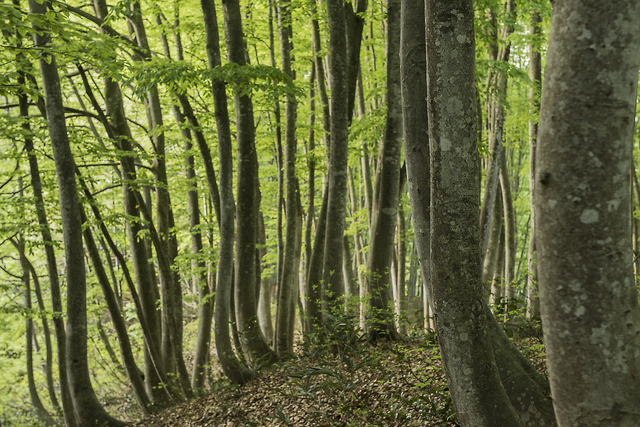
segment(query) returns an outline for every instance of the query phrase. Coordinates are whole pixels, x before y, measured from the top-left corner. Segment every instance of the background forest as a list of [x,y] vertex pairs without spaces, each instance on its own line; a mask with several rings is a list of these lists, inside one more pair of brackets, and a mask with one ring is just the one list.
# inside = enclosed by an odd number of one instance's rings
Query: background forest
[[[391,0],[318,1],[274,0],[132,1],[14,1],[0,3],[1,28],[0,73],[0,204],[0,425],[87,424],[88,419],[119,426],[104,409],[105,403],[117,405],[134,418],[207,392],[224,381],[242,385],[254,378],[256,369],[290,357],[295,352],[340,351],[341,344],[433,335],[435,328],[428,273],[413,234],[426,233],[411,211],[404,142],[416,126],[408,126],[408,98],[425,92],[408,70],[415,40],[426,40],[409,20],[424,22],[424,2]],[[509,335],[541,337],[532,186],[540,94],[551,18],[551,3],[543,0],[473,1],[475,49],[475,134],[480,160],[480,237],[483,298]],[[637,203],[640,192],[635,178],[632,190]]]

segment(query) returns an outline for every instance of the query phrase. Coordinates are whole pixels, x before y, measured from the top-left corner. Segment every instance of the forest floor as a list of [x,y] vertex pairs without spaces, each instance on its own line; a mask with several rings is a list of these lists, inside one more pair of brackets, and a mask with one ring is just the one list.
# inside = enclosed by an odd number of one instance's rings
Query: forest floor
[[[425,338],[391,342],[381,342],[375,345],[363,343],[355,345],[343,356],[302,356],[259,371],[255,379],[242,386],[222,385],[204,396],[132,423],[134,427],[254,426],[457,426],[455,413],[448,390],[438,348],[431,335]],[[539,340],[518,340],[516,344],[538,369],[545,372],[545,361],[543,347]]]

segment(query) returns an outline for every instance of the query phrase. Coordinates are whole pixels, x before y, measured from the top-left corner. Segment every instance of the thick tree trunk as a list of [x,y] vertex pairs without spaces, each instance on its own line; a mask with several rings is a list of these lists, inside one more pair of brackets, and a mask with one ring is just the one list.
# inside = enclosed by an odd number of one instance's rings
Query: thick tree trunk
[[519,426],[520,421],[502,386],[487,331],[486,308],[483,299],[480,272],[479,197],[475,190],[478,186],[475,110],[475,85],[474,14],[472,2],[468,0],[444,2],[429,0],[426,7],[429,134],[431,159],[431,272],[438,339],[451,394],[460,424],[467,426],[485,426],[492,425]]
[[640,385],[635,375],[640,369],[640,313],[632,266],[629,179],[640,56],[640,32],[640,5],[637,1],[623,0],[609,2],[568,0],[554,4],[540,115],[539,139],[536,155],[536,175],[535,201],[541,311],[553,400],[559,426],[640,426]]
[[367,267],[368,278],[367,283],[371,304],[368,315],[370,324],[368,334],[371,341],[384,336],[394,339],[398,337],[394,322],[394,313],[391,290],[391,265],[399,200],[399,185],[400,161],[402,146],[402,122],[399,49],[400,45],[400,0],[389,0],[387,8],[388,26],[386,71],[387,75],[387,115],[385,133],[379,152],[373,215],[373,223]]

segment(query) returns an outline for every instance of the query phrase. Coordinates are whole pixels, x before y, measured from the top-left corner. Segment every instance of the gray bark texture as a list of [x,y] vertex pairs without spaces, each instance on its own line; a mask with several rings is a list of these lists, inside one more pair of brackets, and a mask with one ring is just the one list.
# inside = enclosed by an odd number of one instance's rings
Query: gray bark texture
[[431,162],[431,276],[436,327],[446,375],[459,422],[464,426],[521,426],[519,418],[502,385],[489,338],[481,282],[478,176],[477,172],[478,158],[476,134],[474,12],[471,0],[444,2],[429,0],[426,4],[426,27],[429,135]]
[[379,151],[374,200],[372,229],[367,268],[367,278],[370,301],[369,324],[368,336],[371,341],[381,337],[396,338],[397,334],[394,321],[393,297],[391,293],[391,269],[398,209],[399,191],[400,160],[402,148],[402,118],[400,68],[399,50],[400,46],[400,0],[389,0],[387,8],[388,25],[386,70],[387,76],[387,113],[384,137]]
[[407,0],[402,2],[401,11],[401,35],[400,58],[402,94],[404,146],[408,188],[411,201],[411,211],[422,280],[425,285],[424,301],[431,303],[430,270],[430,196],[429,144],[427,106],[426,50],[425,27],[425,0]]
[[630,210],[629,170],[631,166],[635,103],[640,61],[640,2],[621,0],[607,2],[568,0],[554,3],[550,37],[541,105],[539,135],[536,157],[536,174],[535,203],[541,310],[551,388],[559,426],[640,426],[640,383],[637,377],[640,370],[640,314],[633,274]]

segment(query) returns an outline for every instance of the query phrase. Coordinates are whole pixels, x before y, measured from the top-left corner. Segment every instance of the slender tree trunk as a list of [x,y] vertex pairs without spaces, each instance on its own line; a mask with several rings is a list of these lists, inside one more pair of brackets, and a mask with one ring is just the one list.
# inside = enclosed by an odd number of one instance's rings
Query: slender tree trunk
[[334,0],[327,0],[329,32],[330,81],[331,97],[330,103],[331,109],[331,132],[330,137],[328,191],[327,218],[323,267],[323,280],[324,296],[327,301],[328,309],[333,309],[344,293],[344,284],[342,278],[342,239],[346,214],[348,142],[348,125],[349,121],[347,68],[348,64],[345,13],[342,1]]
[[[43,83],[48,126],[57,174],[59,199],[61,208],[61,216],[67,276],[67,329],[66,344],[67,350],[66,359],[58,362],[66,364],[74,410],[78,424],[83,425],[97,424],[104,425],[125,425],[109,415],[97,398],[91,383],[87,355],[86,283],[83,246],[82,241],[82,223],[80,217],[79,202],[75,179],[75,170],[66,127],[60,84],[55,56],[43,52],[39,61]],[[35,35],[35,46],[43,48],[50,43],[50,34],[45,30]],[[29,1],[32,13],[45,15],[46,4],[39,4],[34,1]]]
[[[27,315],[25,323],[26,351],[26,362],[27,380],[30,400],[39,420],[48,426],[52,426],[56,425],[55,421],[47,411],[42,403],[37,390],[34,376],[33,361],[33,349],[34,331],[33,320],[31,316],[32,309],[30,271],[26,261],[24,239],[21,234],[17,241],[11,240],[18,251],[22,273],[22,283],[24,287],[24,305]],[[19,187],[22,188],[22,179],[19,177]],[[24,197],[20,189],[20,197]]]
[[[487,177],[485,183],[485,189],[480,216],[480,224],[482,236],[481,256],[485,258],[486,254],[491,227],[492,212],[495,207],[495,198],[499,188],[500,174],[502,159],[505,155],[502,142],[503,138],[504,119],[508,80],[505,73],[500,72],[496,75],[490,75],[489,79],[488,89],[491,93],[487,103],[490,109],[488,117],[490,125],[489,142],[491,158],[487,172]],[[504,47],[498,53],[497,60],[507,63],[510,55],[511,43],[508,39],[514,30],[513,22],[508,22],[503,29],[501,38],[506,42]],[[506,5],[506,14],[507,20],[515,20],[515,0],[507,0]],[[494,78],[497,83],[495,88],[489,87]]]
[[540,307],[538,291],[538,283],[536,221],[534,201],[536,182],[536,165],[535,160],[537,148],[538,120],[538,115],[542,75],[540,48],[536,38],[540,37],[542,32],[541,25],[542,18],[540,12],[532,11],[530,19],[529,34],[533,37],[529,49],[529,76],[533,86],[529,92],[530,109],[529,132],[529,185],[531,213],[531,227],[528,251],[527,298],[527,318],[540,319]]
[[[237,359],[232,347],[229,329],[233,272],[233,263],[234,226],[235,206],[233,194],[233,160],[230,125],[227,103],[225,84],[220,80],[212,79],[212,89],[218,137],[218,145],[220,168],[220,234],[217,287],[215,305],[215,341],[219,360],[223,370],[232,382],[236,384],[242,384],[253,378],[253,373]],[[214,0],[200,0],[204,19],[206,35],[207,54],[210,70],[221,64],[218,26]]]
[[[237,132],[237,203],[236,214],[238,225],[236,240],[235,306],[237,323],[244,352],[252,360],[260,359],[264,363],[268,364],[276,360],[276,356],[267,344],[258,323],[257,315],[255,253],[257,239],[258,199],[257,177],[258,169],[254,130],[253,104],[249,95],[243,94],[238,90],[235,95],[236,124]],[[222,0],[229,62],[242,66],[246,64],[239,0]]]
[[[45,210],[39,168],[31,134],[31,128],[28,120],[24,120],[22,128],[25,132],[24,145],[29,163],[30,182],[35,202],[35,208],[41,235],[44,246],[53,308],[54,312],[61,313],[62,309],[56,257],[52,243],[52,238]],[[46,343],[46,362],[47,386],[53,406],[56,411],[60,411],[60,405],[56,397],[53,381],[52,352],[48,321],[44,316],[42,320]],[[66,367],[65,363],[59,363],[60,386],[64,408],[63,407],[65,421],[72,423],[74,422],[72,405],[66,372]],[[63,346],[66,340],[64,326],[61,316],[54,316],[54,324],[58,346],[58,354],[59,360],[64,360],[66,348]],[[25,262],[29,267],[33,280],[40,310],[44,312],[45,308],[41,293],[37,275],[31,263],[25,258]],[[26,119],[29,115],[29,102],[26,94],[20,94],[18,99],[19,103],[20,116]],[[18,78],[18,83],[22,85],[26,83],[27,77],[25,73],[21,72]],[[21,61],[23,57],[19,56],[16,60]]]
[[637,1],[621,0],[609,2],[567,0],[554,4],[540,115],[539,139],[536,154],[536,176],[535,201],[541,311],[553,401],[559,426],[640,425],[640,384],[634,374],[640,370],[640,313],[632,266],[629,175],[631,165],[636,96],[640,58],[639,44],[640,5]]
[[[35,206],[46,257],[53,312],[59,314],[53,317],[53,321],[57,344],[58,367],[59,381],[64,419],[67,427],[77,427],[67,372],[66,359],[66,332],[62,312],[62,302],[56,257],[53,245],[53,239],[46,214],[41,180],[38,163],[32,138],[27,131],[25,139],[25,150],[28,156],[32,191],[35,199]],[[19,100],[20,106],[20,114],[24,117],[28,117],[28,99],[22,95]],[[22,126],[29,132],[30,128],[26,121]],[[45,115],[46,110],[42,110]]]
[[[296,99],[293,93],[289,92],[286,94],[285,111],[285,168],[286,188],[286,226],[287,230],[284,250],[283,267],[279,287],[276,316],[276,332],[274,350],[282,357],[293,352],[293,346],[289,344],[293,335],[292,315],[295,311],[295,302],[294,297],[297,293],[294,288],[299,267],[295,264],[295,257],[297,242],[297,229],[299,225],[297,203],[299,196],[297,192],[297,179],[295,175],[295,168],[297,145],[295,134],[296,123]],[[292,25],[291,14],[291,3],[287,1],[278,1],[278,20],[282,69],[293,81],[293,75],[291,64],[292,41],[288,35]]]
[[400,0],[389,0],[387,10],[388,21],[387,56],[386,66],[387,78],[387,116],[384,138],[379,151],[373,214],[373,224],[367,268],[369,293],[371,297],[369,339],[375,340],[383,336],[395,339],[397,334],[394,322],[391,287],[391,264],[393,252],[396,223],[398,214],[400,162],[402,146],[402,121],[400,77],[400,63],[398,54],[400,46]]
[[141,410],[145,414],[149,414],[149,398],[145,390],[143,380],[134,358],[129,338],[125,321],[119,308],[116,298],[101,260],[100,256],[100,252],[94,240],[92,232],[85,214],[82,207],[80,207],[80,212],[82,220],[86,225],[83,231],[84,239],[97,279],[101,289],[115,329],[118,337],[125,372],[132,386],[136,399]]
[[[315,89],[316,73],[315,67],[312,64],[309,81],[309,127],[308,142],[306,147],[308,176],[307,181],[308,190],[307,191],[307,206],[305,230],[305,263],[307,271],[311,261],[313,247],[312,233],[315,220],[315,168],[316,164],[315,153],[315,131],[314,129],[316,117]],[[305,311],[305,317],[308,316],[308,298],[306,274],[305,273],[304,286],[301,290],[301,297]],[[302,322],[303,330],[308,331],[306,322]]]
[[[153,84],[148,91],[148,116],[154,144],[155,156],[153,164],[153,170],[156,181],[155,189],[156,197],[156,217],[159,236],[158,244],[154,244],[158,258],[164,258],[165,262],[159,262],[159,273],[161,289],[162,317],[162,349],[165,366],[168,372],[175,372],[179,383],[187,396],[193,395],[182,351],[182,292],[177,274],[172,270],[177,252],[177,244],[174,234],[169,231],[172,227],[173,217],[169,192],[166,165],[165,138],[163,130],[163,115],[157,85]],[[142,51],[142,55],[145,61],[151,60],[151,54],[144,24],[140,2],[136,1],[130,5],[131,11],[129,18],[135,31],[136,41]]]
[[[404,209],[402,200],[400,200],[398,211],[398,229],[396,241],[397,241],[397,278],[398,298],[396,302],[396,314],[398,321],[398,332],[402,335],[406,334],[408,307],[408,299],[405,276],[406,276],[406,241],[405,237],[406,229]],[[401,170],[400,198],[402,197],[402,191],[406,180],[402,180],[402,173],[406,178],[406,170]]]
[[[49,325],[46,317],[43,313],[41,317],[45,342],[45,350],[46,354],[44,367],[46,378],[48,394],[53,408],[56,413],[60,413],[61,411],[60,405],[56,395],[56,388],[54,384],[53,373],[53,361],[52,346]],[[39,310],[44,313],[46,309],[45,306],[38,277],[35,269],[31,262],[25,257],[25,261],[33,280],[35,292]]]
[[507,167],[506,156],[502,156],[500,174],[500,186],[502,191],[504,226],[504,246],[505,252],[504,257],[504,269],[503,271],[507,309],[515,308],[515,294],[516,290],[515,275],[516,241],[516,226],[515,213],[511,191],[511,185],[509,179]]
[[428,328],[427,311],[432,300],[430,281],[430,179],[429,158],[430,160],[427,108],[427,93],[425,29],[425,0],[408,0],[402,2],[402,16],[400,53],[402,90],[403,128],[405,147],[405,156],[408,178],[408,186],[415,239],[423,286],[422,299],[424,307],[425,329]]

